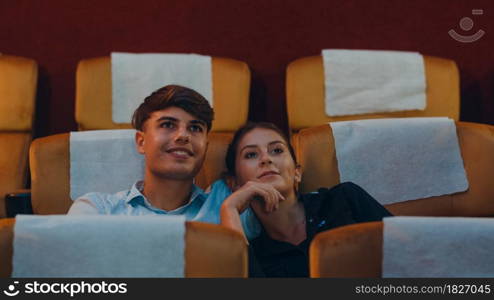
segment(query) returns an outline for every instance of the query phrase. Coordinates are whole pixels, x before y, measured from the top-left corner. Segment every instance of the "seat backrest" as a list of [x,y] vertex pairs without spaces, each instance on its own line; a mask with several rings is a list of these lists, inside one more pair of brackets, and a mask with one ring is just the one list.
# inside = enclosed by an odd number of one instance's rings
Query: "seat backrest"
[[424,56],[426,83],[427,106],[425,110],[421,111],[416,110],[410,111],[331,117],[325,114],[325,103],[324,72],[322,56],[311,56],[298,59],[290,63],[287,68],[286,81],[286,96],[289,127],[294,131],[323,124],[332,121],[339,121],[376,118],[417,117],[434,117],[447,116],[457,121],[459,119],[460,103],[459,73],[455,62],[451,60],[429,56]]
[[355,224],[344,226],[321,233],[316,236],[311,243],[309,252],[310,264],[310,277],[317,278],[323,277],[342,278],[376,278],[381,277],[382,271],[382,265],[383,223],[380,221]]
[[[194,180],[199,187],[205,188],[218,179],[225,169],[224,159],[227,147],[233,136],[233,132],[245,123],[248,117],[249,99],[251,75],[249,68],[246,63],[233,59],[216,57],[212,57],[213,106],[215,113],[212,130],[209,136],[209,142],[207,156],[202,168]],[[80,130],[89,130],[108,129],[131,128],[131,124],[117,124],[112,121],[111,57],[101,57],[82,60],[78,63],[76,78],[76,119]]]
[[[198,278],[213,277],[223,278],[240,277],[247,278],[247,250],[245,242],[243,238],[239,233],[224,227],[218,225],[196,222],[186,222],[185,247],[185,277],[194,277]],[[12,267],[13,241],[15,219],[10,218],[0,220],[0,278],[11,277]]]
[[[70,135],[66,133],[35,139],[31,145],[29,156],[30,157],[31,179],[31,195],[33,212],[36,214],[66,214],[73,202],[70,197]],[[195,183],[199,186],[204,189],[221,176],[224,169],[225,164],[224,160],[226,149],[231,138],[232,133],[221,133],[211,132],[209,138],[209,145],[204,163],[200,173],[196,176]],[[129,181],[129,188],[133,183]]]
[[[80,130],[116,129],[123,128],[131,128],[131,124],[116,124],[112,120],[111,57],[101,57],[100,58],[84,59],[79,62],[76,75],[76,104],[75,117]],[[218,132],[230,132],[237,129],[247,121],[248,113],[250,82],[250,71],[246,63],[234,59],[213,57],[212,62],[213,106],[215,114],[212,130]]]
[[[396,215],[443,216],[494,216],[494,186],[491,181],[494,176],[494,126],[482,124],[463,122],[456,122],[458,140],[469,185],[469,189],[465,192],[397,203],[386,205],[386,208]],[[315,127],[304,129],[293,136],[292,140],[296,154],[303,171],[302,181],[300,186],[301,192],[308,192],[316,190],[320,187],[330,187],[340,183],[334,140],[331,128],[328,124]]]
[[27,171],[28,151],[32,136],[33,119],[34,115],[38,71],[36,62],[34,60],[20,57],[5,55],[0,55],[0,170],[0,218],[6,216],[4,195],[26,187]]

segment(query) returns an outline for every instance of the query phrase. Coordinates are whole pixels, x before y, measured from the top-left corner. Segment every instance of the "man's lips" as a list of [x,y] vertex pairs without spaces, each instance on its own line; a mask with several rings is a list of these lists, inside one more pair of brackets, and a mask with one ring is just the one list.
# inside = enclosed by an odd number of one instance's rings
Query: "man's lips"
[[263,172],[260,176],[256,177],[259,179],[266,176],[275,175],[279,175],[279,173],[275,171],[265,171],[267,172]]
[[169,148],[171,149],[167,149],[165,152],[170,154],[178,158],[186,158],[194,156],[193,152],[186,148]]

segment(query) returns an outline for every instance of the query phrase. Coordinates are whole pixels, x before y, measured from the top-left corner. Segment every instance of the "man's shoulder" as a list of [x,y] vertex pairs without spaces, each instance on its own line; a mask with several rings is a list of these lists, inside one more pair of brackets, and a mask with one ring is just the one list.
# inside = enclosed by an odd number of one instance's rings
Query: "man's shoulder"
[[82,199],[111,202],[117,202],[122,201],[126,199],[129,192],[129,190],[125,190],[115,193],[111,193],[91,192],[87,193],[77,198],[77,200]]
[[77,198],[74,202],[88,202],[97,208],[100,213],[107,213],[112,211],[114,207],[116,207],[120,205],[125,204],[128,195],[130,191],[129,190],[125,190],[116,193],[110,194],[112,193],[90,192],[85,194]]

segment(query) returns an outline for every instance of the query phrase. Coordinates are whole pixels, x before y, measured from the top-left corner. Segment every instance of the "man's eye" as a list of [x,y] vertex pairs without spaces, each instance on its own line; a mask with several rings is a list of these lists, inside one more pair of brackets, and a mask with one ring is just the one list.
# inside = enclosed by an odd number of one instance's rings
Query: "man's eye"
[[162,123],[161,123],[160,127],[165,128],[174,128],[174,123],[172,122],[164,122]]
[[191,125],[190,127],[190,131],[193,132],[202,132],[204,131],[202,126],[198,125]]
[[255,152],[247,152],[246,154],[245,152],[244,158],[249,159],[257,157],[257,153]]

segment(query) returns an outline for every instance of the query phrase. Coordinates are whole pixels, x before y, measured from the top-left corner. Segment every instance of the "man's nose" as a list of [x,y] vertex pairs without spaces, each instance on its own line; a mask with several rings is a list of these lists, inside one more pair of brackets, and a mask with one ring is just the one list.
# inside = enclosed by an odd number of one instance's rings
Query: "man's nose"
[[179,126],[176,132],[175,138],[175,142],[179,143],[186,144],[190,142],[190,133],[187,129],[186,126]]

